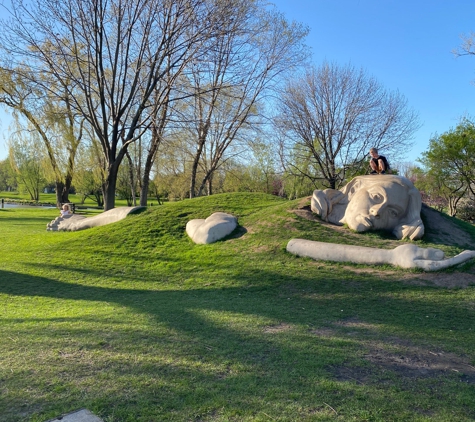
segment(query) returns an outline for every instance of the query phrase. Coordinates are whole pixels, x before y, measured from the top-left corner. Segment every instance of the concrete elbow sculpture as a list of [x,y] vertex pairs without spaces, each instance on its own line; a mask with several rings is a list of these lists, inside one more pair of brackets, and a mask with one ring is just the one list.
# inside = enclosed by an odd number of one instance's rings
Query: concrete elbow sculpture
[[195,219],[188,222],[186,226],[186,232],[193,241],[198,244],[209,244],[221,239],[233,232],[237,225],[237,219],[233,216],[229,214],[221,212],[217,212],[205,219]]
[[424,226],[420,216],[422,202],[420,194],[411,181],[404,177],[395,175],[368,175],[356,177],[340,190],[330,189],[314,191],[311,201],[311,210],[326,221],[338,225],[347,224],[349,228],[359,232],[364,232],[370,230],[384,230],[392,232],[399,239],[408,238],[412,240],[419,239],[424,235]]
[[120,207],[112,209],[92,217],[87,217],[75,214],[67,215],[58,217],[50,223],[47,224],[47,231],[76,231],[90,228],[105,225],[119,221],[123,219],[132,212],[145,207],[136,206],[138,207]]
[[348,262],[366,264],[389,264],[408,269],[417,268],[427,271],[434,271],[444,269],[467,261],[475,256],[475,251],[471,251],[467,250],[451,258],[445,258],[444,252],[438,249],[432,248],[421,248],[413,244],[405,244],[389,250],[366,247],[320,242],[301,239],[291,239],[287,245],[287,251],[295,255],[313,258],[313,259],[340,262]]

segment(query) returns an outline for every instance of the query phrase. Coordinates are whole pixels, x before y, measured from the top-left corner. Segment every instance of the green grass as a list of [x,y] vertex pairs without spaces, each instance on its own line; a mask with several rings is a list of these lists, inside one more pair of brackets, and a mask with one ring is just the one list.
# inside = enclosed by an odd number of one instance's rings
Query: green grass
[[[302,219],[290,211],[299,203],[261,194],[214,195],[150,208],[115,224],[78,232],[46,232],[46,224],[57,215],[57,209],[0,209],[0,421],[42,421],[85,407],[109,422],[130,421],[464,421],[475,420],[475,286],[449,289],[430,283],[422,272],[393,268],[318,262],[294,256],[284,250],[292,237],[386,248],[395,247],[395,240],[381,234],[357,235],[348,231],[341,233],[318,223]],[[195,245],[185,234],[185,224],[192,218],[205,218],[217,210],[237,215],[240,227],[230,238],[210,245]],[[443,277],[472,277],[473,262],[439,274]],[[456,254],[462,248],[419,242],[423,247],[434,246]],[[474,238],[473,227],[464,225]]]

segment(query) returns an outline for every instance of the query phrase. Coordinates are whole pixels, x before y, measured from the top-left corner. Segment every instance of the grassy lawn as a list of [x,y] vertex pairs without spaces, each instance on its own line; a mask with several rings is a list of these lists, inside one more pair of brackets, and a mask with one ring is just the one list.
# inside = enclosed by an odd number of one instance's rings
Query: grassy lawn
[[[118,223],[79,232],[46,232],[46,224],[58,215],[57,209],[0,209],[0,421],[42,421],[85,407],[108,422],[211,421],[475,421],[475,287],[474,262],[431,275],[397,268],[317,262],[288,254],[284,248],[291,237],[392,249],[399,242],[378,233],[363,235],[342,231],[299,217],[291,211],[300,203],[257,193],[212,196],[151,207]],[[204,218],[219,210],[238,216],[240,227],[229,239],[209,245],[196,245],[186,236],[185,225],[191,218]],[[468,287],[446,288],[435,280],[466,278]],[[420,241],[420,246],[443,248],[450,256],[463,250],[455,245],[446,246]],[[462,225],[475,238],[472,226]]]

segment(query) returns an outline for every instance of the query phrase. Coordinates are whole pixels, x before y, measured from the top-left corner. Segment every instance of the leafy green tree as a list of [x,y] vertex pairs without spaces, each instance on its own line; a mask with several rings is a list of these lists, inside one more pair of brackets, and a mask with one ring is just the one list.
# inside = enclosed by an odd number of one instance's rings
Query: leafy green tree
[[427,172],[420,168],[414,168],[411,175],[410,179],[421,194],[422,202],[435,209],[441,212],[448,209],[450,203],[454,204],[454,200],[450,201],[450,198],[454,196],[449,189],[446,188],[443,183],[444,181],[440,174],[433,172]]
[[88,144],[84,143],[79,151],[78,156],[77,164],[75,172],[74,185],[76,192],[81,198],[82,204],[88,198],[92,199],[96,202],[98,207],[103,207],[104,203],[102,190],[104,177],[104,162],[101,160],[102,156],[99,151],[100,147],[97,141],[96,142],[93,137]]
[[178,136],[171,135],[167,137],[161,145],[161,153],[154,162],[153,178],[152,181],[154,188],[154,192],[165,198],[172,200],[179,200],[184,199],[189,196],[189,181],[190,169],[188,152],[180,146],[183,146],[182,139]]
[[0,191],[13,191],[16,186],[15,177],[9,159],[4,160],[0,161]]
[[455,217],[457,210],[457,204],[469,190],[473,197],[475,193],[475,125],[467,118],[463,118],[457,126],[441,135],[434,136],[430,141],[428,150],[422,154],[421,162],[427,170],[428,176],[432,182],[433,186],[437,186],[439,191],[439,195],[445,197],[449,204],[449,214]]
[[39,196],[44,187],[47,183],[44,173],[44,167],[45,157],[40,155],[41,147],[41,142],[35,132],[25,133],[27,132],[18,132],[9,140],[9,159],[17,181],[20,192],[24,192],[28,193],[32,201],[39,201]]
[[[283,151],[283,144],[279,143],[281,148],[279,152],[281,162],[284,169],[283,179],[285,196],[291,199],[298,198],[312,194],[313,190],[318,189],[322,189],[325,187],[321,182],[322,178],[319,167],[317,166],[312,158],[312,152],[300,144],[294,144],[289,151]],[[316,144],[314,148],[319,148]]]
[[74,114],[71,108],[68,91],[66,88],[62,98],[51,97],[43,87],[41,78],[27,66],[22,66],[10,72],[0,68],[0,103],[12,110],[16,126],[21,129],[28,130],[35,129],[44,144],[38,146],[46,152],[49,163],[47,174],[55,182],[56,202],[59,208],[63,203],[70,202],[68,197],[73,178],[76,153],[82,137],[82,129],[83,121]]

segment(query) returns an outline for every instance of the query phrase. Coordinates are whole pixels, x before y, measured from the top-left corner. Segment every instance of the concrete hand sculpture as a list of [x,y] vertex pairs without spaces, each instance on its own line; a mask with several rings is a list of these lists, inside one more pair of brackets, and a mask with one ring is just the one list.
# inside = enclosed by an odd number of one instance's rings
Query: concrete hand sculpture
[[421,238],[424,233],[424,226],[420,216],[422,202],[420,194],[411,181],[404,177],[395,175],[368,175],[356,177],[340,190],[330,189],[314,191],[311,201],[311,210],[326,221],[338,225],[347,224],[349,228],[359,232],[371,230],[384,230],[392,232],[399,239],[409,238],[413,240]]
[[144,207],[136,206],[138,207],[117,207],[92,217],[87,217],[75,214],[72,214],[58,217],[54,220],[47,224],[47,231],[76,231],[113,223],[121,220],[131,213]]
[[421,248],[413,244],[405,244],[389,250],[358,246],[328,243],[301,239],[291,239],[287,245],[287,251],[299,256],[309,257],[318,260],[322,260],[340,262],[348,262],[364,264],[372,264],[376,265],[389,264],[408,269],[411,268],[417,268],[427,271],[434,271],[444,269],[464,262],[475,257],[475,251],[471,251],[467,250],[451,258],[445,258],[444,252],[438,249],[432,248]]

